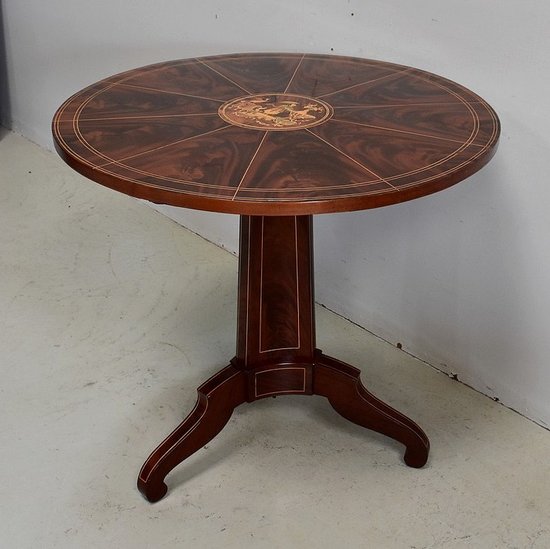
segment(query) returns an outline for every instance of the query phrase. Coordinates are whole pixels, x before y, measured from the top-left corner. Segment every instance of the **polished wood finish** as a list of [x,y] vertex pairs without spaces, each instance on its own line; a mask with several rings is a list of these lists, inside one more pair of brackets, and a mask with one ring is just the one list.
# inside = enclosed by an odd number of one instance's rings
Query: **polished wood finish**
[[106,79],[75,94],[60,107],[53,120],[54,141],[60,154],[73,168],[95,181],[125,193],[159,203],[247,215],[297,215],[365,209],[406,201],[449,187],[480,169],[494,154],[500,131],[497,115],[482,98],[458,84],[422,70],[384,62],[347,57],[306,54],[273,54],[257,53],[206,57],[167,62],[136,69]]
[[300,360],[311,362],[314,352],[313,269],[312,216],[262,217],[242,216],[240,232],[238,316],[237,339],[237,360],[245,367],[258,364],[284,362]]
[[325,396],[336,411],[345,418],[352,422],[390,437],[404,444],[406,448],[404,460],[408,466],[418,468],[423,467],[427,461],[430,447],[428,438],[422,429],[413,421],[377,398],[365,389],[360,380],[360,370],[342,362],[318,352],[315,367],[315,375],[314,394]]
[[227,422],[236,406],[263,398],[288,394],[325,396],[338,413],[352,422],[390,437],[406,445],[405,463],[412,467],[422,467],[428,458],[429,444],[427,437],[418,425],[369,393],[360,382],[358,369],[325,355],[315,347],[314,318],[312,216],[242,216],[240,242],[237,353],[230,366],[218,373],[198,389],[199,396],[194,410],[150,456],[139,474],[138,488],[149,501],[157,501],[165,495],[167,487],[163,480],[172,469],[214,437]]
[[137,484],[138,488],[147,499],[152,502],[160,500],[167,492],[167,487],[163,480],[169,472],[182,461],[201,448],[219,433],[229,420],[235,407],[246,400],[245,379],[244,373],[230,365],[215,375],[198,388],[198,397],[195,407],[187,417],[151,454],[140,471]]
[[360,381],[359,370],[316,350],[314,312],[312,214],[374,208],[423,196],[453,185],[483,167],[495,152],[500,130],[497,115],[483,99],[456,83],[418,69],[366,59],[307,54],[258,54],[218,56],[166,62],[134,70],[105,79],[75,94],[59,108],[52,123],[56,148],[69,165],[94,181],[133,196],[165,204],[241,214],[237,343],[236,355],[227,366],[199,387],[196,406],[185,420],[150,455],[139,474],[138,488],[149,501],[161,500],[167,490],[165,478],[171,470],[213,438],[224,427],[236,406],[263,398],[287,394],[325,396],[336,411],[350,421],[393,438],[405,445],[405,464],[420,468],[428,461],[429,441],[419,425],[370,394]]

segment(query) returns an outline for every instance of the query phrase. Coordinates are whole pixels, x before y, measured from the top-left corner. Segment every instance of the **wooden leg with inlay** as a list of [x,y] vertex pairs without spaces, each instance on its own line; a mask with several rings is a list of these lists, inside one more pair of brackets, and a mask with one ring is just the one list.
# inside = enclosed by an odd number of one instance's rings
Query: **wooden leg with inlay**
[[235,407],[246,401],[246,382],[244,373],[230,366],[219,372],[198,388],[198,398],[195,407],[182,423],[153,451],[143,466],[139,474],[137,485],[143,496],[151,502],[155,502],[161,499],[167,492],[167,487],[164,480],[168,473],[185,459],[204,446],[220,432],[229,420]]
[[325,396],[336,411],[345,418],[354,423],[385,435],[404,444],[406,448],[404,459],[405,463],[411,467],[420,468],[426,464],[429,452],[429,441],[427,436],[417,424],[407,417],[380,400],[365,389],[360,379],[360,371],[352,366],[327,356],[319,352],[315,366],[313,393],[318,395]]

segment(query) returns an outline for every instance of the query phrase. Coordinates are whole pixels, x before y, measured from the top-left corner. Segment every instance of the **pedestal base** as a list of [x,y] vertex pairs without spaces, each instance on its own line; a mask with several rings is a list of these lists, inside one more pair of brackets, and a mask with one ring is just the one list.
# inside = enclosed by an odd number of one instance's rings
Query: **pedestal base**
[[414,422],[377,398],[365,389],[360,379],[360,371],[356,368],[316,351],[316,361],[311,364],[278,364],[270,367],[264,366],[252,371],[242,370],[232,364],[217,373],[198,389],[198,398],[195,407],[183,422],[170,434],[148,458],[141,470],[138,479],[138,488],[148,501],[157,502],[168,492],[164,480],[168,473],[189,456],[204,446],[222,430],[238,405],[271,396],[289,394],[320,395],[326,397],[335,410],[349,421],[388,436],[405,445],[404,462],[411,467],[420,468],[427,462],[429,450],[429,441],[423,430]]
[[163,480],[169,472],[186,458],[205,445],[221,431],[238,405],[267,397],[287,394],[318,395],[326,397],[337,412],[350,421],[393,438],[406,446],[404,462],[411,467],[421,467],[428,461],[429,439],[418,425],[368,392],[360,381],[360,371],[315,349],[315,331],[313,285],[312,223],[311,216],[284,217],[260,217],[242,216],[240,236],[237,354],[230,364],[199,387],[197,403],[191,413],[159,446],[146,461],[138,477],[138,488],[150,502],[159,501],[166,493],[167,487]]

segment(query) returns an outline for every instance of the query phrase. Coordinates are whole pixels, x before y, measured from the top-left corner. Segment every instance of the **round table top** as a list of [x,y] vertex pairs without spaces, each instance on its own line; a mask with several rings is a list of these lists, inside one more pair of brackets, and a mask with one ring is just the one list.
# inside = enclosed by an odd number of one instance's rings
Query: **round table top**
[[165,62],[129,71],[95,83],[69,98],[58,110],[52,123],[56,148],[66,162],[89,179],[130,195],[163,204],[247,215],[298,215],[366,209],[406,201],[449,187],[474,173],[489,161],[496,149],[500,128],[496,113],[483,99],[459,84],[419,69],[373,60],[328,55],[255,53],[215,56]]

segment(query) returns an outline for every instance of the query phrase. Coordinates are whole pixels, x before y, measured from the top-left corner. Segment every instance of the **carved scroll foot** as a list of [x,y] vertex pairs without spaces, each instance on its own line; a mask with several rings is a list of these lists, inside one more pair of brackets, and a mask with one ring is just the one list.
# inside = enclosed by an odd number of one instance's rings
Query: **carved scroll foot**
[[429,441],[423,430],[414,422],[377,398],[365,389],[360,380],[360,371],[349,365],[318,352],[316,359],[313,390],[315,394],[325,396],[336,411],[345,418],[352,422],[390,437],[400,442],[406,446],[404,461],[408,466],[418,468],[424,466],[427,461],[429,452]]
[[221,431],[230,418],[235,407],[246,401],[246,386],[244,373],[231,365],[216,374],[198,388],[198,398],[195,407],[187,417],[152,453],[146,461],[139,474],[137,485],[139,490],[148,501],[155,502],[161,499],[167,493],[167,487],[164,481],[167,474],[185,459],[209,442]]

